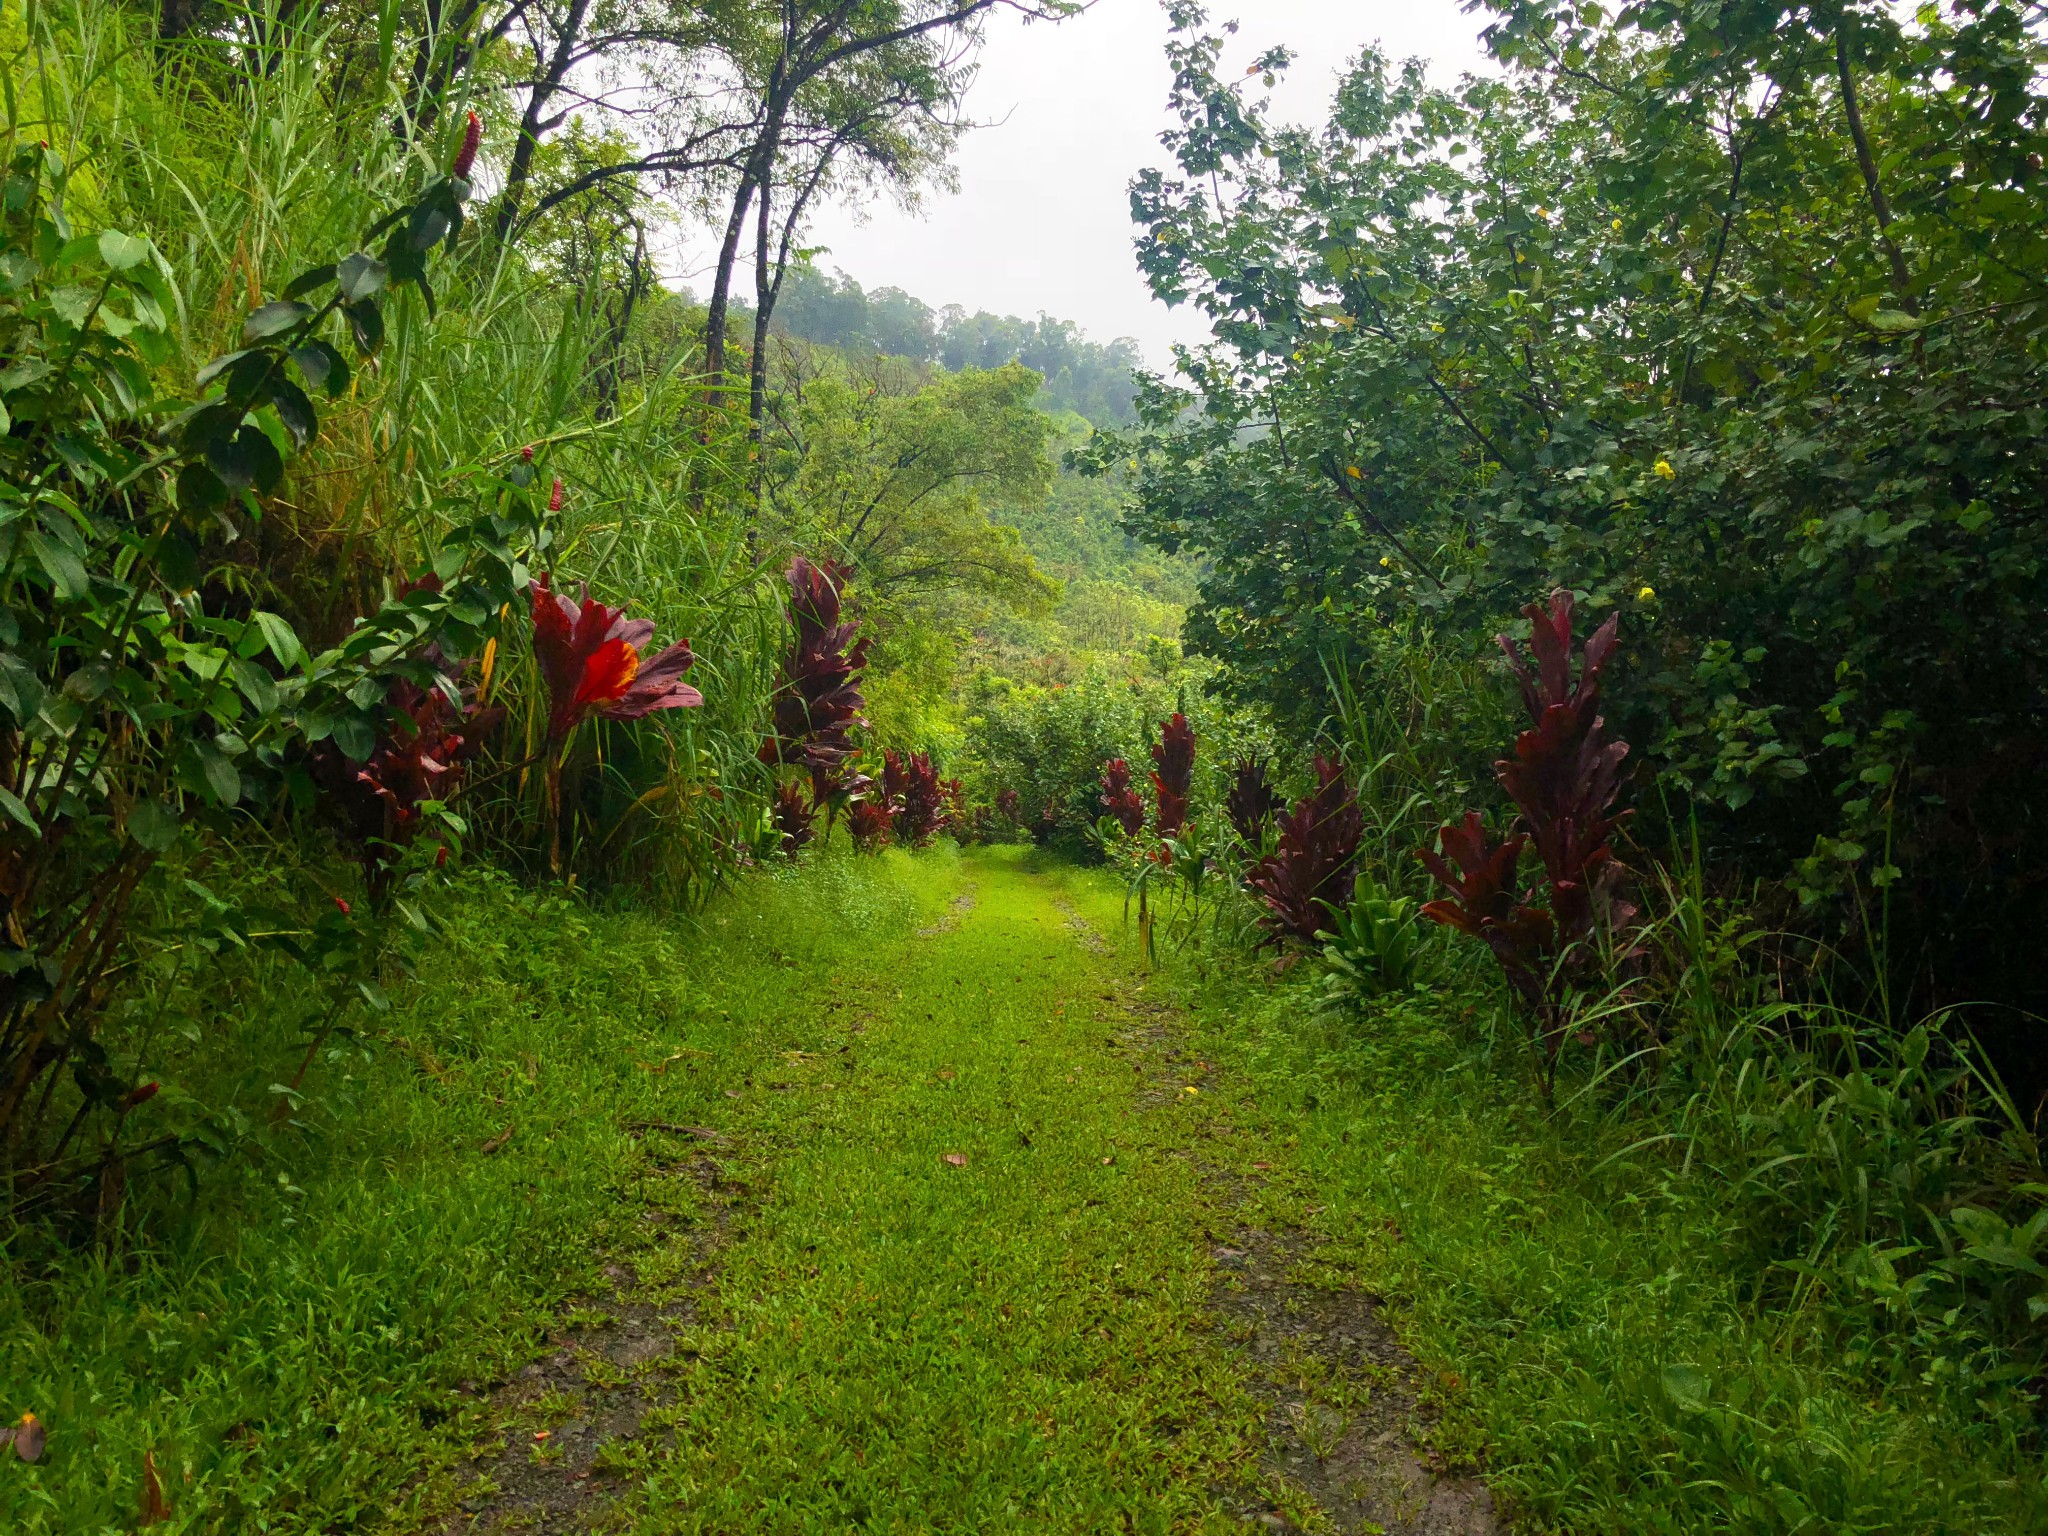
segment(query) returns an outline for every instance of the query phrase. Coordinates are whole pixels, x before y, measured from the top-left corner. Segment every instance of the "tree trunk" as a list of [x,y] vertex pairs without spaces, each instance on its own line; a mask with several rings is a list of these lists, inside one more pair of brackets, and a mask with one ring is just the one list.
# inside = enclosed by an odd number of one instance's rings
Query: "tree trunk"
[[567,75],[590,0],[572,0],[551,57],[532,85],[496,215],[496,237],[501,243],[509,238],[517,221],[519,209],[543,128],[545,110]]
[[1901,306],[1909,314],[1918,316],[1919,306],[1911,288],[1910,275],[1901,250],[1890,235],[1892,215],[1862,118],[1849,57],[1846,34],[1838,28],[1835,37],[1835,52],[1845,117],[1855,149],[1858,163],[1877,225],[1879,243],[1887,259]]
[[708,402],[715,407],[722,404],[730,293],[741,240],[754,195],[771,184],[789,101],[785,87],[786,51],[777,58],[764,99],[761,132],[744,164],[724,238],[707,312],[705,335]]

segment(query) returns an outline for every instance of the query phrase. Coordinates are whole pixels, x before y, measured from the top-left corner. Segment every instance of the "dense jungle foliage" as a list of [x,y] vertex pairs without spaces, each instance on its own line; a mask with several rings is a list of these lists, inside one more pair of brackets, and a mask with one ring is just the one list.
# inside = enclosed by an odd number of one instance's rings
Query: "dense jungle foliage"
[[[942,183],[992,14],[1087,26],[1071,0],[455,0],[455,4],[42,0],[0,12],[6,119],[0,262],[0,1400],[0,1526],[383,1529],[450,1512],[455,1383],[516,1368],[667,1166],[638,1145],[647,1133],[723,1145],[701,1119],[855,1044],[820,999],[850,975],[868,1005],[993,1050],[990,978],[1009,965],[1082,1049],[1081,994],[1109,1002],[1122,960],[1035,952],[1120,907],[1133,957],[1218,1065],[1254,1087],[1294,1224],[1390,1301],[1442,1387],[1433,1459],[1484,1471],[1526,1529],[2039,1530],[2048,1373],[2048,971],[2034,935],[2048,915],[2045,441],[2048,437],[2048,38],[2030,6],[1480,0],[1493,72],[1446,87],[1370,48],[1348,63],[1325,125],[1281,125],[1259,96],[1293,60],[1240,47],[1194,0],[1168,0],[1175,128],[1130,189],[1137,263],[1159,300],[1199,311],[1213,336],[1163,373],[1057,319],[972,314],[816,270],[803,235],[820,202]],[[735,1363],[678,1421],[739,1459],[708,1481],[732,1524],[783,1377]],[[969,909],[972,866],[992,908],[906,1000],[894,968]],[[702,300],[657,271],[678,227],[717,248]],[[1195,1308],[1176,1224],[1157,1255],[1160,1305]],[[1058,1120],[1059,1064],[1033,1057],[1031,1096]],[[63,1458],[93,1417],[114,1471]],[[1095,1062],[1080,1123],[1121,1116]],[[1088,1228],[1108,1265],[1122,1216]]]

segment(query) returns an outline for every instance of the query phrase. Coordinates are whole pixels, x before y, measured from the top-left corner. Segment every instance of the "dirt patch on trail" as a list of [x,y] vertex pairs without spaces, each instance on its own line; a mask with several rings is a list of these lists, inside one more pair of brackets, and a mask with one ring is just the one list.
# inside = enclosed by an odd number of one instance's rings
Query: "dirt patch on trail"
[[[666,1149],[678,1141],[689,1149],[678,1157],[656,1156],[654,1174],[695,1186],[687,1215],[652,1202],[641,1216],[653,1230],[633,1262],[607,1264],[608,1293],[566,1301],[547,1356],[527,1365],[509,1382],[479,1387],[499,1428],[491,1444],[455,1471],[460,1501],[430,1529],[448,1536],[558,1536],[618,1529],[630,1519],[618,1497],[637,1484],[648,1455],[640,1441],[657,1430],[676,1397],[671,1377],[694,1354],[688,1338],[701,1324],[700,1301],[717,1280],[717,1260],[750,1193],[748,1184],[731,1176],[721,1139],[699,1128],[658,1126],[646,1132]],[[643,1273],[665,1276],[659,1283],[643,1283]]]
[[1115,953],[1115,949],[1077,910],[1071,902],[1062,897],[1054,897],[1052,904],[1064,917],[1069,931],[1080,945],[1094,955],[1105,956]]
[[[1502,1530],[1487,1488],[1475,1477],[1455,1475],[1417,1449],[1418,1436],[1432,1421],[1422,1393],[1423,1373],[1378,1315],[1373,1298],[1361,1291],[1326,1289],[1289,1278],[1310,1247],[1306,1240],[1243,1228],[1214,1249],[1218,1280],[1213,1300],[1226,1339],[1248,1360],[1267,1411],[1268,1469],[1288,1491],[1306,1495],[1341,1536],[1492,1536]],[[1309,1509],[1288,1505],[1252,1517],[1267,1529],[1303,1531]]]
[[948,911],[939,922],[916,931],[915,936],[920,939],[933,939],[952,931],[975,905],[975,892],[971,888],[955,898]]

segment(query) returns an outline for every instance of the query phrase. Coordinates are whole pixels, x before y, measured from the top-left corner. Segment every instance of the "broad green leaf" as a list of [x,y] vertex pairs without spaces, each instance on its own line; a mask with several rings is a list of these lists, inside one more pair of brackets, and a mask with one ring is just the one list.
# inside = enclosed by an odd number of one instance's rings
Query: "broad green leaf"
[[1683,1412],[1700,1412],[1709,1405],[1710,1382],[1706,1373],[1695,1366],[1683,1363],[1665,1366],[1662,1373],[1662,1384],[1667,1397]]
[[199,760],[207,787],[213,799],[222,806],[233,806],[239,801],[241,790],[241,778],[235,764],[212,743],[195,743],[195,750]]
[[322,390],[332,399],[347,391],[350,377],[350,366],[342,353],[325,340],[315,339],[294,350],[292,356],[310,387]]
[[348,759],[357,762],[366,761],[374,753],[376,738],[372,724],[363,714],[353,711],[344,711],[333,718],[330,729],[330,736]]
[[258,609],[253,616],[253,621],[261,632],[272,654],[282,667],[297,668],[305,656],[303,647],[289,623],[278,614]]
[[146,239],[108,229],[99,235],[97,245],[101,259],[114,271],[127,272],[143,264],[150,256],[150,244]]
[[280,482],[283,472],[283,460],[277,449],[260,427],[245,424],[230,438],[217,438],[207,447],[206,464],[230,491],[255,490],[268,493]]
[[338,287],[344,302],[353,305],[371,297],[385,289],[388,274],[384,264],[365,253],[359,252],[349,256],[339,263],[337,270]]
[[252,355],[245,349],[227,353],[213,359],[200,368],[195,377],[195,383],[199,388],[203,389],[223,373],[244,358]]
[[0,811],[4,811],[10,818],[33,834],[41,830],[26,804],[10,790],[0,786]]
[[278,705],[278,693],[275,681],[262,667],[250,661],[236,658],[230,664],[237,686],[258,714],[267,716],[275,712]]
[[297,326],[314,312],[309,305],[293,300],[274,300],[263,305],[249,315],[244,324],[242,334],[245,344],[252,343],[280,334]]
[[50,578],[57,596],[64,601],[77,601],[86,596],[90,589],[88,575],[78,554],[65,543],[38,526],[26,529],[26,539],[39,564]]
[[160,801],[144,800],[136,804],[130,811],[127,822],[128,834],[142,847],[153,852],[161,852],[170,847],[180,831],[180,820],[172,808]]
[[287,285],[283,296],[288,299],[299,299],[325,285],[336,280],[338,272],[337,264],[329,263],[305,271]]

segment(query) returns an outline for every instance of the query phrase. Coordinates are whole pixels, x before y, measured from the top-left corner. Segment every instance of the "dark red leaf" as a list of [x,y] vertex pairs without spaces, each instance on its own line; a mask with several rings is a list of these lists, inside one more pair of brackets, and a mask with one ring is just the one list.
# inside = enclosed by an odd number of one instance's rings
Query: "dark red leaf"
[[1330,926],[1330,907],[1349,901],[1356,868],[1358,844],[1363,830],[1363,817],[1339,762],[1317,755],[1315,762],[1319,788],[1279,820],[1279,845],[1253,868],[1246,883],[1266,910],[1261,919],[1271,944],[1292,940],[1313,944],[1317,932]]

